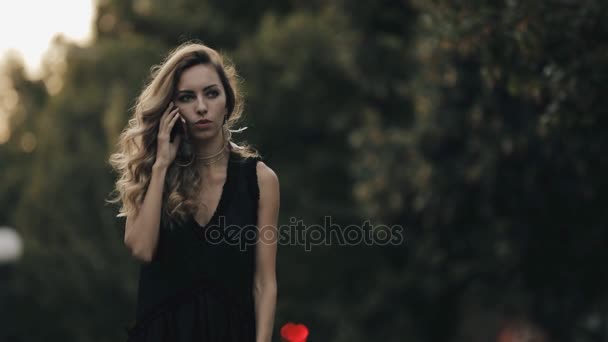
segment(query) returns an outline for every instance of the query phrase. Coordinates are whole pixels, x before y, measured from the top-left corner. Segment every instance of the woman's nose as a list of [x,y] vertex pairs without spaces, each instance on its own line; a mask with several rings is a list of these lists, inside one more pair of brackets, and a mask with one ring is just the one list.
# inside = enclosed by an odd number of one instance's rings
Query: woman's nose
[[201,99],[200,96],[197,101],[197,111],[199,114],[203,114],[207,112],[207,108],[205,102],[202,97]]

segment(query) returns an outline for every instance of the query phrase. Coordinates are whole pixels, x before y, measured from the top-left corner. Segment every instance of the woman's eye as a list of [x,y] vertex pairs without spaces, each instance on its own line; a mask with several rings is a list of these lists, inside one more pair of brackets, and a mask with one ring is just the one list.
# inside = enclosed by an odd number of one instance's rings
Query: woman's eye
[[179,97],[178,96],[178,100],[182,102],[185,102],[191,100],[193,97],[190,95],[183,95]]
[[219,92],[215,90],[211,90],[213,91],[209,91],[207,94],[209,97],[214,98],[218,96],[219,96]]

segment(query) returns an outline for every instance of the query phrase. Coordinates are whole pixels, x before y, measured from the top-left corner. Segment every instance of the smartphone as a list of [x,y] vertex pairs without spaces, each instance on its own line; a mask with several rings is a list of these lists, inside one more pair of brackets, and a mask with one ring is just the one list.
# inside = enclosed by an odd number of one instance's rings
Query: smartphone
[[[183,136],[184,132],[183,122],[182,121],[181,117],[177,119],[171,131],[170,136],[170,142],[173,142],[175,137],[175,136],[179,134]],[[172,107],[175,108],[175,107],[176,106]]]

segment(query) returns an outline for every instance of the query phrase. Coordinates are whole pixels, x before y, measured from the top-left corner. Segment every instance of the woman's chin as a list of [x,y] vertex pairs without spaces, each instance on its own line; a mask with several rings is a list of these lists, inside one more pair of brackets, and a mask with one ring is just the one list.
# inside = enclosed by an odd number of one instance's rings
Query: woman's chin
[[219,131],[211,130],[212,129],[206,130],[196,130],[196,129],[191,133],[190,137],[197,141],[208,141],[213,139],[221,133]]

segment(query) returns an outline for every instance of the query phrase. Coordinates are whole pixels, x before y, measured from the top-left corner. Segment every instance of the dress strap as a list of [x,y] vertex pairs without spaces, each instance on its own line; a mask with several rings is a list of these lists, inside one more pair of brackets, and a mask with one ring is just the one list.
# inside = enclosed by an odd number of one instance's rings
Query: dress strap
[[257,174],[257,167],[258,161],[263,161],[263,157],[257,156],[249,158],[246,165],[246,175],[248,182],[247,182],[250,188],[250,192],[252,195],[252,200],[256,200],[256,204],[259,200],[259,194],[260,194],[258,181]]

